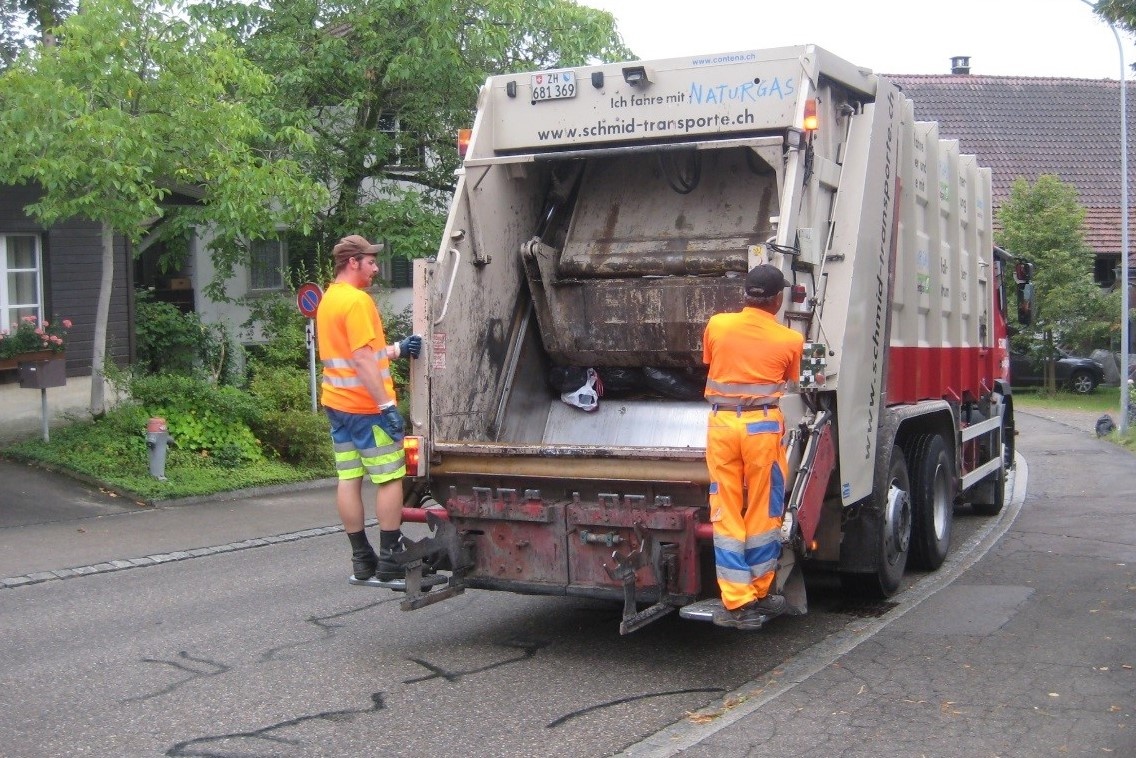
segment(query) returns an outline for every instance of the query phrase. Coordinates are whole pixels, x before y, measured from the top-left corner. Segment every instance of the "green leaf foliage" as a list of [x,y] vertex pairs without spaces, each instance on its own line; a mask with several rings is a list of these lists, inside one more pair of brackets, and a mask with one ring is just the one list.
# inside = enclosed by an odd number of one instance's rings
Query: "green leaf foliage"
[[[1020,348],[1034,351],[1043,357],[1053,357],[1056,345],[1083,355],[1095,348],[1108,348],[1119,327],[1119,293],[1104,293],[1093,281],[1093,253],[1084,242],[1082,228],[1085,212],[1078,201],[1075,188],[1050,175],[1042,175],[1033,185],[1020,177],[1012,187],[1010,199],[1000,206],[998,217],[1003,230],[997,235],[999,246],[1035,264],[1036,307],[1030,332],[1016,336],[1015,341]],[[1050,335],[1043,344],[1037,340],[1037,335]]]
[[225,29],[243,45],[247,56],[274,79],[276,98],[257,102],[259,119],[278,131],[295,130],[311,136],[311,142],[287,152],[308,175],[322,184],[332,200],[311,218],[311,233],[289,241],[293,255],[309,264],[327,254],[340,237],[353,233],[388,242],[388,253],[415,259],[437,252],[458,157],[456,131],[472,124],[478,89],[489,74],[566,66],[632,57],[616,33],[612,15],[565,0],[379,0],[361,4],[320,0],[267,0],[252,6],[241,0],[208,0],[192,7],[192,12]]

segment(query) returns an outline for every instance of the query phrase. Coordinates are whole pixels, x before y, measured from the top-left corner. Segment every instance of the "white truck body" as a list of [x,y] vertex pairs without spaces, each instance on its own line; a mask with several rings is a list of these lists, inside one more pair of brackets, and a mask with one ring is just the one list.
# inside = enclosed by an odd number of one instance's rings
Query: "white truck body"
[[[949,511],[957,494],[992,512],[1000,508],[1008,411],[1004,303],[991,229],[990,172],[939,135],[935,124],[914,122],[912,104],[894,84],[816,47],[807,46],[490,77],[484,88],[439,254],[415,267],[415,329],[427,337],[425,357],[412,365],[410,422],[419,447],[418,488],[446,509],[448,550],[458,563],[449,592],[470,586],[516,591],[623,598],[627,632],[678,606],[699,618],[697,599],[718,594],[706,560],[707,485],[701,336],[712,313],[742,308],[742,276],[756,263],[773,262],[796,286],[780,317],[806,336],[801,386],[784,399],[792,492],[780,586],[803,611],[803,589],[792,584],[793,566],[812,560],[885,594],[895,590],[911,547],[922,563],[936,567],[949,545]],[[550,370],[570,366],[604,372],[649,370],[673,383],[601,399],[592,413],[565,403],[547,380]]]

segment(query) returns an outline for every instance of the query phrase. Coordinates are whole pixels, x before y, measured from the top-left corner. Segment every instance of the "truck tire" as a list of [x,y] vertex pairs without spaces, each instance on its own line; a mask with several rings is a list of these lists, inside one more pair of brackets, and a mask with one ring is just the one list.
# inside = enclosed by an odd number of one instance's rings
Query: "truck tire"
[[840,576],[842,584],[845,588],[869,597],[884,598],[891,596],[899,589],[906,566],[910,546],[911,524],[910,485],[904,453],[898,445],[893,447],[886,477],[878,479],[873,490],[872,512],[863,516],[875,520],[874,528],[878,530],[877,541],[876,570],[872,573],[859,573],[843,572]]
[[911,487],[912,530],[909,563],[914,569],[935,570],[942,565],[949,551],[953,527],[954,485],[953,464],[946,443],[940,434],[916,436],[908,447],[907,463]]

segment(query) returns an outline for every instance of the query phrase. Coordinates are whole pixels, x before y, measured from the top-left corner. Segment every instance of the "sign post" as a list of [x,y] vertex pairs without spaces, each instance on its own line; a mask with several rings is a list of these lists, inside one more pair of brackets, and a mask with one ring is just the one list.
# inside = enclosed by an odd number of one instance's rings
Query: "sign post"
[[297,304],[301,314],[308,319],[306,326],[306,340],[309,356],[309,372],[311,399],[313,413],[318,412],[316,368],[316,346],[314,320],[318,307],[323,295],[323,291],[318,285],[309,282],[301,285],[297,291]]

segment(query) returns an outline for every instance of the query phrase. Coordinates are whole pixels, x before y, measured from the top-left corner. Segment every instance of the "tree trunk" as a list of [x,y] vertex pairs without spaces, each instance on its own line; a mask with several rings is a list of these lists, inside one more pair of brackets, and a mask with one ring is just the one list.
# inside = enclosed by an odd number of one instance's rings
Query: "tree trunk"
[[89,411],[94,416],[101,416],[105,411],[105,372],[106,340],[114,271],[114,231],[108,223],[104,221],[101,228],[102,252],[101,278],[93,338],[90,406]]

